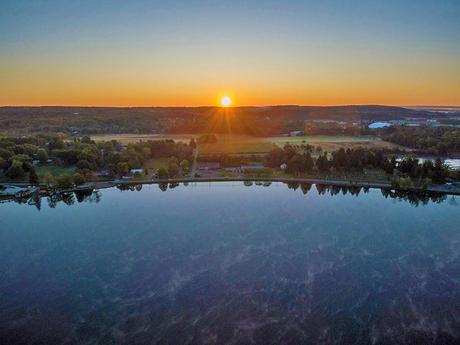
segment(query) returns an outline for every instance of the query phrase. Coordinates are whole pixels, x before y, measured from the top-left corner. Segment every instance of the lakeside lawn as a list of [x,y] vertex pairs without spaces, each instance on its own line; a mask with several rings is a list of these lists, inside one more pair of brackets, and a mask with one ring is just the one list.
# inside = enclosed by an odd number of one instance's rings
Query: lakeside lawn
[[[47,166],[36,166],[35,169],[38,176],[41,181],[43,180],[43,176],[47,173],[49,173],[55,178],[63,174],[67,174],[72,175],[76,172],[76,168],[74,167]],[[26,173],[23,177],[15,179],[10,179],[4,175],[0,174],[0,182],[7,183],[18,182],[23,183],[29,181],[29,173]]]
[[49,173],[54,177],[58,177],[59,175],[66,174],[74,174],[77,168],[73,167],[69,167],[51,166],[39,166],[35,168],[36,172],[40,179],[47,173]]

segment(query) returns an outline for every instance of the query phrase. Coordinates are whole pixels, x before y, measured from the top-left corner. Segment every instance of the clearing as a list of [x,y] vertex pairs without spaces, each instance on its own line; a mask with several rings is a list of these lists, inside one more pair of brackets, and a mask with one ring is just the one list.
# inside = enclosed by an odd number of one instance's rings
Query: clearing
[[[287,137],[289,136],[256,137],[245,135],[219,134],[215,134],[217,138],[217,143],[201,144],[199,146],[200,154],[257,154],[266,153],[277,147],[282,147],[288,143],[295,145],[309,144],[315,146],[319,146],[325,151],[334,151],[340,148],[355,148],[359,147],[372,148],[395,148],[399,146],[386,142],[377,137],[371,136],[336,136],[330,135]],[[90,137],[94,140],[99,141],[116,140],[124,144],[132,143],[140,141],[172,139],[176,141],[189,142],[191,138],[197,138],[202,134],[113,134],[111,135],[98,135]]]

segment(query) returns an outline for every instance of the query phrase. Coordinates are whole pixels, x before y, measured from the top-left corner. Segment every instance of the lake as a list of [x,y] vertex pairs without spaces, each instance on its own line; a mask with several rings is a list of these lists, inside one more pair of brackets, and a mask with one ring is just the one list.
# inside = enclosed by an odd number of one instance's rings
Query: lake
[[333,188],[322,186],[274,183],[266,186],[227,182],[184,185],[139,185],[123,191],[116,188],[38,200],[23,204],[7,202],[0,205],[0,344],[343,344],[459,344],[460,337],[460,196],[396,194],[389,191]]

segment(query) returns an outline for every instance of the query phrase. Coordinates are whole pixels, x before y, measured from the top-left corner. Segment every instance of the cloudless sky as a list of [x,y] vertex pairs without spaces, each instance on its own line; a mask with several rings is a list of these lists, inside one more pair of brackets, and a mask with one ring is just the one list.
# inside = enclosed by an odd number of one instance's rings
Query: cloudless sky
[[0,105],[106,105],[123,106],[146,105],[214,105],[222,94],[232,95],[236,105],[299,104],[309,105],[352,104],[438,105],[460,105],[460,0],[376,1],[329,0],[319,1],[215,1],[77,0],[0,0]]

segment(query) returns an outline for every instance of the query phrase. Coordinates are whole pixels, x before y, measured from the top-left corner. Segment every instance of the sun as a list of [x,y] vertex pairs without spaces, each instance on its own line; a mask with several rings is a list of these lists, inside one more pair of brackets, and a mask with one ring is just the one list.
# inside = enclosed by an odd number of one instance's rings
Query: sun
[[232,99],[228,96],[223,96],[220,101],[221,102],[221,106],[224,107],[230,107],[232,103]]

